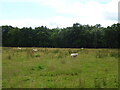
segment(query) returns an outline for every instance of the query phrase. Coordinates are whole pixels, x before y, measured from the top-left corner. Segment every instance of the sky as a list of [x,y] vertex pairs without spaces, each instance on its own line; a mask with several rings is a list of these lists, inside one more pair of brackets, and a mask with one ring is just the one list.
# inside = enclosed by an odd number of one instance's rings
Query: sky
[[106,27],[118,22],[118,1],[120,0],[0,0],[0,26],[5,25],[10,25],[14,27],[20,27],[18,28],[27,27],[32,27],[32,28],[40,26],[46,26],[49,28],[58,28],[56,27],[62,28],[69,27],[73,25],[73,23],[79,23],[83,25],[85,24],[85,25],[89,24],[90,25],[100,24],[104,27]]

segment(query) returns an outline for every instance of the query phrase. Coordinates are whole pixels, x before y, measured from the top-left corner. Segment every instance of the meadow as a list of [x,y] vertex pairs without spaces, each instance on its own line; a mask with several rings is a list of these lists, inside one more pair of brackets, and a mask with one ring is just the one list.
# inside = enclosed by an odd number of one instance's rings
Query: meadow
[[[25,48],[25,47],[20,50],[14,47],[3,47],[2,54],[2,87],[5,88],[118,88],[118,59],[120,56],[119,52],[118,54],[118,49],[86,49],[57,48],[36,48],[39,50],[35,53],[32,49],[34,48]],[[80,54],[76,57],[72,58],[71,56],[70,58],[70,53],[74,53],[72,52],[76,52]]]

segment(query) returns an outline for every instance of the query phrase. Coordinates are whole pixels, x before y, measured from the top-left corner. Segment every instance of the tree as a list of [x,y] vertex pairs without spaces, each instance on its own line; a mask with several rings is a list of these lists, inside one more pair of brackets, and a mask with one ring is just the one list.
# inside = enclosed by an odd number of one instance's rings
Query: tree
[[20,28],[9,26],[2,26],[2,38],[3,46],[14,46],[19,47],[17,46],[30,47],[55,47],[60,48],[58,47],[67,48],[78,48],[82,47],[89,48],[120,48],[119,35],[120,37],[120,25],[119,23],[111,25],[106,28],[100,26],[102,25],[98,24],[94,25],[96,26],[82,25],[78,23],[74,23],[72,27],[60,28],[58,28],[50,29],[45,26],[36,27],[35,29],[24,27],[20,29]]

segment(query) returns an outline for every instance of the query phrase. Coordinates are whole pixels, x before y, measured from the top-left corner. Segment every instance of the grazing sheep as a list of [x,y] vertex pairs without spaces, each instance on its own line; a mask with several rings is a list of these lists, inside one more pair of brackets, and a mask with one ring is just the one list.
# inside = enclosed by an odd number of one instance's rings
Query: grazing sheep
[[35,52],[39,51],[37,49],[33,49],[34,53]]
[[18,50],[21,50],[23,48],[18,47]]
[[80,48],[83,49],[85,48]]
[[78,56],[78,53],[73,53],[72,52],[71,57],[75,57]]

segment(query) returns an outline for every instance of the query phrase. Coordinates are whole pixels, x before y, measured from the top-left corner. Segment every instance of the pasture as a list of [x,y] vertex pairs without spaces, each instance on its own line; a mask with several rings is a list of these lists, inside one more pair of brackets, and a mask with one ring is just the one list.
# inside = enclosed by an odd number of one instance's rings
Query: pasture
[[[60,48],[37,48],[37,50],[35,53],[32,49],[34,48],[25,48],[19,49],[12,47],[3,47],[2,56],[2,83],[2,87],[5,88],[118,88],[118,59],[120,56],[119,52],[118,54],[118,49],[80,49]],[[73,57],[73,58],[69,55],[72,53],[76,53],[80,54],[76,57]]]

